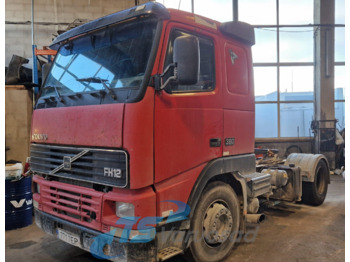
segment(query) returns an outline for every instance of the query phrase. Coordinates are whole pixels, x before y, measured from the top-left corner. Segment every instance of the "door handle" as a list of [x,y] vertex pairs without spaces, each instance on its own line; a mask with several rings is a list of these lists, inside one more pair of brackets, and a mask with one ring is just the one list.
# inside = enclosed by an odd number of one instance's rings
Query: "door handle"
[[221,145],[221,138],[214,138],[210,139],[210,147],[220,147]]

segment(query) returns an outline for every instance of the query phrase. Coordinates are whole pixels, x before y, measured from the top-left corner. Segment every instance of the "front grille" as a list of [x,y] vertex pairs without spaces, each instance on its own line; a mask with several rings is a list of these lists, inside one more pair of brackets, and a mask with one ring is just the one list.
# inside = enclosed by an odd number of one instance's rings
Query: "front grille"
[[84,148],[65,147],[39,144],[32,144],[30,148],[30,167],[33,172],[71,179],[89,182],[95,184],[99,184],[109,186],[122,187],[126,187],[128,183],[128,157],[126,151],[116,150],[108,150]]
[[101,208],[101,204],[103,193],[101,192],[97,192],[91,189],[80,188],[76,186],[67,185],[54,181],[47,181],[41,178],[35,177],[33,181],[40,185],[40,194],[41,204],[43,211],[70,221],[94,228],[96,227],[100,227]]

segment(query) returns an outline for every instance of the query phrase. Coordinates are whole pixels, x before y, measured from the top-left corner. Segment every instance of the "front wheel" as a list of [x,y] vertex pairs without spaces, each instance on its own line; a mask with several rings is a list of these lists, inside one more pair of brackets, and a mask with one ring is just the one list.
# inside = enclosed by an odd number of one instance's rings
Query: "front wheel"
[[303,202],[309,205],[317,206],[321,205],[324,201],[327,193],[328,187],[328,180],[329,172],[328,168],[326,164],[322,159],[317,165],[316,170],[314,182],[303,182],[302,186],[303,186],[302,190],[303,190],[302,194],[303,194],[302,198]]
[[191,222],[191,227],[193,238],[190,247],[190,251],[194,260],[204,262],[210,262],[219,261],[225,258],[230,252],[237,238],[239,227],[239,203],[236,195],[234,191],[229,185],[222,182],[213,182],[205,189],[194,212]]

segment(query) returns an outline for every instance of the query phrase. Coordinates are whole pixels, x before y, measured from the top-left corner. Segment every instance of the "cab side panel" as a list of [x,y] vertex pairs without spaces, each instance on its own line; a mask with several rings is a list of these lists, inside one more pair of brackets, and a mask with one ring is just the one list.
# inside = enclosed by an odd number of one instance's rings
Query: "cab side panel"
[[[223,131],[223,117],[221,89],[221,79],[216,76],[215,83],[215,88],[211,91],[206,90],[193,92],[189,91],[177,92],[170,93],[164,90],[156,93],[155,98],[155,183],[185,172],[211,160],[222,156],[222,143],[215,146],[210,145],[211,138],[222,142]],[[170,35],[173,30],[180,30],[191,34],[198,35],[206,39],[210,39],[214,47],[215,75],[217,76],[220,71],[219,50],[219,43],[215,34],[203,32],[198,33],[194,27],[189,26],[172,22],[168,24],[163,49],[163,60],[160,67],[164,67],[167,44]],[[164,68],[159,69],[162,73]]]
[[230,41],[226,41],[224,44],[224,51],[223,56],[225,68],[225,74],[223,78],[226,83],[223,89],[224,119],[224,141],[223,155],[234,155],[250,153],[254,152],[255,126],[255,114],[254,95],[252,69],[251,58],[251,53],[248,48]]

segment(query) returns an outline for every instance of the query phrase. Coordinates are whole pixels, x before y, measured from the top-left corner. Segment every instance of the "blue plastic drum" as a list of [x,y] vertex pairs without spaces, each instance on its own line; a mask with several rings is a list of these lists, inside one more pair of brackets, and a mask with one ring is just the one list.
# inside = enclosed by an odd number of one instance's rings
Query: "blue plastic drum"
[[33,207],[32,190],[32,177],[24,177],[19,180],[5,180],[5,230],[9,230],[24,227],[32,224],[32,211]]

